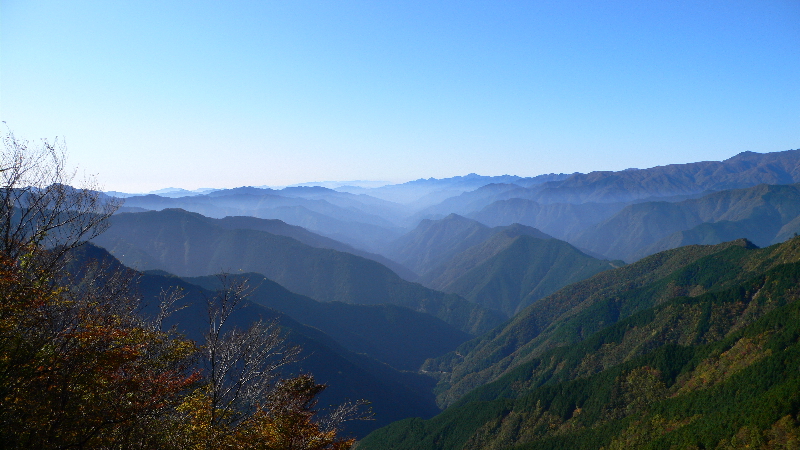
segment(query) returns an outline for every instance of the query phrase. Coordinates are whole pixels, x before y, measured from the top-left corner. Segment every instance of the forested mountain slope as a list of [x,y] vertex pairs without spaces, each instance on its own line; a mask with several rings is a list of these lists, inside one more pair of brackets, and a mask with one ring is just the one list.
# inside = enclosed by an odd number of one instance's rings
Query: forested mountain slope
[[446,292],[454,293],[482,306],[500,311],[510,317],[540,298],[550,294],[567,285],[590,277],[599,272],[623,265],[621,261],[614,263],[594,258],[585,254],[566,242],[551,238],[545,239],[518,232],[519,228],[531,228],[518,225],[496,231],[492,238],[457,255],[440,267],[441,274],[437,271],[431,271],[439,276],[428,285]]
[[778,152],[765,153],[745,152],[723,161],[711,161],[661,166],[645,169],[635,169],[612,172],[593,172],[586,174],[575,174],[562,181],[549,182],[533,188],[538,194],[527,198],[543,203],[629,202],[650,198],[697,194],[709,191],[718,191],[744,188],[764,184],[791,184],[800,182],[800,150],[789,150]]
[[[417,371],[426,359],[441,355],[455,348],[472,336],[430,315],[413,311],[407,308],[389,304],[373,305],[348,304],[339,302],[319,302],[308,297],[292,293],[280,285],[258,274],[228,275],[228,280],[234,282],[245,281],[249,287],[248,301],[282,312],[300,323],[319,329],[350,351],[366,354],[399,370]],[[221,288],[221,279],[216,276],[184,278],[187,282],[212,290]]]
[[432,420],[408,419],[375,432],[362,441],[359,448],[405,449],[606,448],[793,448],[799,441],[800,379],[800,238],[764,249],[731,244],[681,267],[659,281],[644,284],[629,295],[610,297],[583,310],[583,318],[562,330],[561,344],[545,346],[495,380],[473,391]]
[[292,291],[322,301],[341,301],[347,303],[372,304],[390,303],[431,314],[469,333],[479,334],[499,323],[502,317],[456,296],[442,293],[402,279],[386,267],[374,261],[336,250],[311,247],[291,238],[251,229],[228,229],[215,225],[216,220],[181,210],[170,210],[115,215],[111,220],[111,228],[93,241],[107,249],[124,263],[138,269],[160,269],[182,276],[203,276],[222,272],[258,272]]
[[[246,329],[253,321],[277,322],[285,333],[289,344],[302,346],[302,352],[297,362],[285,368],[287,374],[312,373],[318,381],[330,385],[321,398],[321,406],[340,403],[349,400],[368,399],[375,414],[375,421],[357,421],[348,423],[347,432],[362,435],[377,427],[405,417],[430,416],[438,412],[430,390],[432,384],[426,377],[406,372],[400,372],[369,357],[347,350],[326,334],[314,328],[301,324],[284,314],[253,302],[247,302],[231,317],[230,326]],[[175,326],[188,337],[202,343],[203,336],[208,330],[207,302],[215,293],[168,274],[143,273],[138,276],[137,286],[146,308],[143,312],[147,314],[156,314],[162,294],[179,289],[183,297],[174,305],[179,309],[164,321],[166,327]],[[121,264],[105,250],[87,243],[73,253],[73,267],[84,267],[89,260],[103,261],[110,270]]]
[[[441,272],[442,268],[447,266],[452,258],[461,253],[474,247],[485,243],[497,234],[505,231],[507,227],[498,227],[490,228],[474,220],[463,217],[456,214],[451,214],[444,218],[437,220],[426,219],[421,221],[416,228],[392,242],[388,247],[387,255],[420,275],[423,282],[432,282]],[[527,234],[538,238],[547,239],[552,237],[534,228],[516,225],[506,233],[516,235]]]
[[573,242],[577,245],[608,257],[632,261],[655,252],[689,244],[714,244],[738,238],[747,238],[759,246],[766,246],[777,242],[779,234],[785,238],[788,232],[795,232],[799,229],[785,230],[784,227],[800,216],[800,184],[788,185],[761,185],[744,189],[727,190],[680,202],[647,202],[630,205],[609,219],[587,230]]
[[[310,230],[357,247],[371,251],[403,233],[402,229],[387,219],[374,213],[382,212],[391,218],[397,214],[389,208],[376,208],[370,201],[356,208],[351,201],[349,206],[341,206],[319,198],[306,199],[301,196],[282,196],[275,190],[244,187],[188,197],[170,198],[151,195],[130,197],[125,199],[125,207],[136,207],[159,211],[164,209],[177,208],[199,213],[208,217],[221,218],[228,216],[250,216],[267,219],[278,219],[291,224],[301,226]],[[332,191],[331,197],[348,196],[355,197],[359,196]]]
[[438,220],[422,220],[415,229],[393,241],[388,247],[385,254],[390,258],[402,264],[421,276],[458,253],[484,241],[490,237],[492,233],[490,228],[476,221],[454,214],[449,214],[446,218]]
[[555,293],[536,302],[518,314],[509,322],[485,335],[463,344],[456,352],[429,362],[426,369],[439,375],[439,402],[443,405],[451,404],[476,387],[496,379],[504,373],[550,349],[579,341],[627,316],[678,295],[696,295],[714,289],[724,288],[780,263],[798,260],[800,241],[793,240],[781,245],[759,250],[745,239],[713,246],[689,246],[658,253],[630,265],[598,274],[593,277],[566,287]]
[[561,203],[540,204],[533,200],[518,198],[512,198],[504,200],[498,200],[466,216],[491,227],[507,225],[517,223],[537,228],[554,237],[567,241],[571,241],[591,226],[602,222],[615,214],[625,207],[626,203],[596,203],[592,202],[579,204]]
[[265,219],[249,216],[227,216],[213,223],[219,226],[229,229],[248,229],[264,231],[277,235],[290,237],[312,247],[331,249],[352,254],[377,261],[392,270],[406,280],[413,281],[418,276],[404,266],[381,255],[360,250],[341,242],[309,231],[301,226],[291,225],[279,219]]

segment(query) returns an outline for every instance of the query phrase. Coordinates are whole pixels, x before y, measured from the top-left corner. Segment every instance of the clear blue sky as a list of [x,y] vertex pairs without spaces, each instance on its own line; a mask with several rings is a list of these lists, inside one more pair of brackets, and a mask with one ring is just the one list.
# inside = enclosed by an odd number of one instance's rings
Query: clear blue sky
[[611,170],[727,158],[745,150],[768,152],[800,147],[800,0],[619,1],[353,2],[263,1],[0,1],[0,117],[17,136],[30,139],[66,137],[72,164],[97,175],[107,189],[138,192],[171,186],[186,188],[289,184],[306,181],[371,179],[396,181],[477,173],[488,175]]

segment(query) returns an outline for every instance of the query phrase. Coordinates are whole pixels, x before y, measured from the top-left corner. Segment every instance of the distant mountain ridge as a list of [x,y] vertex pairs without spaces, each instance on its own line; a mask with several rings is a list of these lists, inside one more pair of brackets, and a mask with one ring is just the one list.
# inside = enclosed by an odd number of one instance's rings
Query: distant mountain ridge
[[566,242],[555,239],[537,229],[519,224],[489,228],[479,222],[454,214],[439,220],[423,220],[415,229],[394,241],[390,246],[387,255],[417,270],[422,284],[435,289],[459,295],[476,304],[499,311],[509,317],[537,299],[571,283],[623,264],[599,260],[585,254]]
[[[372,358],[346,349],[329,336],[316,328],[302,324],[285,314],[245,299],[243,306],[232,315],[228,325],[244,329],[257,320],[277,323],[284,333],[290,345],[300,345],[302,350],[299,360],[287,368],[288,373],[313,373],[317,381],[330,385],[321,396],[321,407],[359,399],[368,399],[375,414],[375,421],[356,421],[345,423],[345,433],[362,436],[377,427],[405,417],[430,416],[437,412],[428,378],[414,373],[398,371]],[[207,299],[212,297],[214,292],[166,273],[142,273],[137,275],[137,287],[145,308],[142,313],[156,315],[162,293],[179,289],[183,297],[175,304],[179,309],[165,320],[165,327],[176,326],[179,331],[195,341],[201,341],[208,327],[206,305]],[[111,269],[120,267],[121,263],[105,250],[89,243],[72,252],[73,264],[83,264],[91,260],[103,262]]]
[[217,225],[218,220],[177,209],[168,209],[156,212],[117,214],[110,219],[111,226],[105,233],[95,238],[94,242],[106,248],[124,263],[139,269],[160,269],[182,276],[201,276],[217,274],[222,271],[259,273],[279,283],[291,291],[322,301],[341,301],[347,303],[372,304],[391,303],[434,315],[468,333],[479,334],[499,323],[502,316],[450,294],[444,294],[404,280],[380,263],[351,254],[330,249],[311,247],[292,238],[252,229],[230,229]]
[[[531,226],[598,254],[575,241],[584,231],[606,220],[630,204],[657,201],[678,202],[726,190],[747,188],[761,184],[780,185],[800,183],[800,149],[768,153],[744,152],[726,160],[667,165],[643,169],[565,174],[550,174],[527,178],[513,175],[490,177],[473,174],[443,179],[422,179],[401,184],[376,187],[340,187],[333,189],[320,186],[298,186],[279,189],[244,187],[211,191],[175,198],[153,195],[127,197],[125,210],[179,208],[216,218],[244,215],[284,221],[345,243],[362,251],[388,256],[387,245],[416,226],[424,219],[439,220],[453,213],[478,220],[490,227],[515,223]],[[671,239],[675,242],[697,242],[697,232],[704,235],[719,234],[728,236],[725,231],[699,229],[691,237]],[[177,195],[183,191],[167,190],[164,195]]]
[[797,239],[763,250],[732,245],[668,275],[672,285],[687,289],[706,288],[687,295],[686,290],[671,291],[670,284],[657,283],[645,291],[662,301],[646,305],[648,296],[627,294],[617,305],[641,309],[567,344],[544,350],[489,384],[479,387],[431,420],[407,419],[374,432],[359,443],[362,449],[421,450],[454,449],[483,450],[516,449],[733,448],[792,449],[800,439],[800,344],[796,338],[800,333],[800,296],[796,287],[800,278],[800,244]]
[[575,174],[562,181],[547,182],[533,189],[537,191],[537,195],[534,199],[543,203],[584,203],[593,201],[607,203],[659,197],[696,194],[708,191],[718,191],[743,188],[764,184],[791,184],[800,182],[800,150],[787,150],[787,151],[767,153],[743,152],[724,161],[711,161],[661,166],[646,169],[628,170],[612,172],[593,172],[586,174]]
[[[420,313],[398,306],[389,304],[371,305],[348,304],[339,302],[320,302],[289,291],[277,283],[259,274],[245,274],[229,275],[226,281],[236,283],[244,281],[250,288],[247,292],[248,301],[279,311],[300,323],[319,329],[350,351],[366,354],[399,370],[417,371],[425,360],[453,350],[472,336],[428,314]],[[222,287],[221,280],[216,276],[184,277],[184,281],[214,291]]]
[[691,244],[715,244],[743,237],[748,238],[759,246],[766,246],[783,241],[800,229],[800,184],[787,185],[759,185],[754,187],[716,192],[699,198],[677,202],[648,202],[629,205],[607,220],[584,231],[574,242],[580,246],[609,257],[632,261],[659,251]]

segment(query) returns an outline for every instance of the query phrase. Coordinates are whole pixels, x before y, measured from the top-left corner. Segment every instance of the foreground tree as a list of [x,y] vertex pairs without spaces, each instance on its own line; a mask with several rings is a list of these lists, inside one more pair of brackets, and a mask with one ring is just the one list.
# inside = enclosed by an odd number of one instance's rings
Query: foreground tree
[[299,347],[289,345],[277,324],[258,321],[243,331],[227,325],[232,314],[240,308],[247,291],[246,284],[231,285],[222,274],[222,288],[208,302],[208,327],[201,353],[205,377],[200,385],[178,409],[187,416],[182,434],[186,441],[182,447],[213,449],[218,448],[304,450],[337,450],[350,448],[355,440],[338,438],[339,427],[347,420],[366,418],[361,412],[362,402],[346,403],[321,416],[316,409],[316,397],[327,387],[315,382],[313,376],[307,374],[285,379],[280,378],[281,368],[295,361],[300,351]]
[[258,322],[245,331],[226,326],[226,321],[243,300],[243,286],[224,289],[209,301],[209,331],[202,346],[180,337],[174,329],[162,330],[161,322],[180,295],[176,292],[166,293],[160,315],[146,320],[140,313],[140,299],[136,291],[136,273],[112,264],[71,261],[75,249],[104,230],[119,202],[101,195],[93,181],[77,189],[70,187],[75,171],[66,171],[63,145],[42,142],[38,148],[7,133],[3,138],[0,196],[0,444],[4,448],[170,448],[347,449],[354,441],[337,437],[340,423],[357,411],[358,404],[345,405],[320,418],[316,411],[316,396],[325,388],[308,375],[280,379],[279,369],[295,358],[298,349],[286,345],[277,326]]
[[3,135],[2,157],[0,166],[0,249],[11,262],[19,264],[24,256],[29,275],[49,277],[57,273],[67,261],[65,257],[70,250],[103,232],[108,225],[107,219],[121,206],[118,199],[108,197],[101,193],[96,179],[89,177],[82,179],[78,188],[73,188],[77,171],[66,169],[66,149],[63,141],[50,142],[43,140],[38,146],[27,141],[17,139],[10,131]]

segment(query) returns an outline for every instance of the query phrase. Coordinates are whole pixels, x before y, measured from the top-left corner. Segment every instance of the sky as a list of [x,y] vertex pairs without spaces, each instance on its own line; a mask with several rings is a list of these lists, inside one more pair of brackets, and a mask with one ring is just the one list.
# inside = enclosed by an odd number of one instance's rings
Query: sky
[[71,1],[0,0],[0,118],[5,132],[30,141],[61,139],[67,145],[70,163],[82,173],[93,174],[108,191],[143,192],[168,187],[187,188],[279,185],[328,180],[380,180],[394,182],[469,174],[534,176],[545,173],[573,173],[725,159],[744,151],[769,152],[800,148],[800,0],[615,1],[232,1]]

